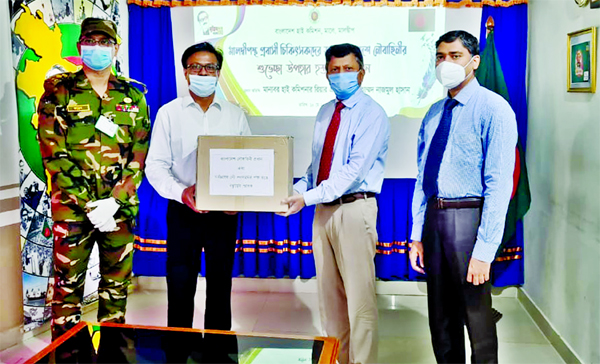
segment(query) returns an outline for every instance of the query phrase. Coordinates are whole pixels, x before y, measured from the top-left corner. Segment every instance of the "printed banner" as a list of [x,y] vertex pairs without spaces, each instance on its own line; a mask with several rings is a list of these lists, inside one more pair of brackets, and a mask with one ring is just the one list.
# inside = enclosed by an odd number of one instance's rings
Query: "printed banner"
[[243,107],[251,115],[280,116],[315,116],[323,103],[335,97],[326,77],[325,52],[332,44],[351,43],[361,48],[366,73],[362,89],[384,107],[389,116],[399,114],[411,117],[423,117],[429,106],[439,99],[444,90],[435,78],[435,42],[445,31],[445,8],[420,9],[398,8],[330,7],[313,7],[299,8],[283,6],[276,7],[256,6],[241,7],[221,6],[194,8],[195,41],[210,41],[223,51],[225,60],[219,81],[222,95]]

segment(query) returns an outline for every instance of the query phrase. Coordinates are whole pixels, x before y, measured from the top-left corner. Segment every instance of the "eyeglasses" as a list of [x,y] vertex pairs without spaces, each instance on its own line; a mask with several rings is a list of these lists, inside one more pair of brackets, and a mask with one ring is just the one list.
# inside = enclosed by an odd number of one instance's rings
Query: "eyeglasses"
[[114,45],[115,43],[113,40],[109,39],[105,39],[97,40],[89,38],[84,38],[80,40],[80,44],[82,45],[89,46],[93,46],[98,45],[104,47],[108,47]]
[[208,64],[204,65],[195,63],[194,64],[188,65],[187,68],[191,74],[195,75],[199,75],[202,71],[204,69],[208,74],[212,74],[214,75],[220,68],[218,65],[214,64]]

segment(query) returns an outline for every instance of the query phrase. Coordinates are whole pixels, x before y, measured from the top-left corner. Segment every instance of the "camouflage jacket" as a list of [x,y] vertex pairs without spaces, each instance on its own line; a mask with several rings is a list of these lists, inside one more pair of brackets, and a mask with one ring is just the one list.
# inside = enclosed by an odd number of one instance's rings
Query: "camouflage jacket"
[[[100,97],[93,89],[83,70],[73,73],[59,74],[44,81],[45,92],[40,101],[38,109],[39,122],[38,135],[43,162],[50,179],[51,187],[53,220],[69,222],[76,221],[86,221],[86,204],[91,201],[107,198],[112,196],[121,206],[115,216],[116,221],[133,220],[137,214],[139,202],[136,191],[142,180],[145,160],[148,149],[150,126],[147,106],[144,94],[132,85],[126,78],[111,76],[105,98]],[[119,126],[113,138],[95,128],[95,123],[102,114]]]

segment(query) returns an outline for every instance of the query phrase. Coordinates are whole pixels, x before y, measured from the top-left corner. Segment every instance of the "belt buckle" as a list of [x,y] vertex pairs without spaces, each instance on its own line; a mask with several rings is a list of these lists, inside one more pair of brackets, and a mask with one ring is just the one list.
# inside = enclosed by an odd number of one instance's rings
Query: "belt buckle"
[[438,209],[443,209],[445,208],[444,201],[442,198],[437,198],[436,201],[436,205]]

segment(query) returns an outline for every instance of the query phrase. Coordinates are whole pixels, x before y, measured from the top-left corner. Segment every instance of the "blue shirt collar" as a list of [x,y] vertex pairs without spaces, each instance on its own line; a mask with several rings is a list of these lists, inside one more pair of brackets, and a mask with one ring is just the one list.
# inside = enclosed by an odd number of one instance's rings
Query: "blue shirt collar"
[[[360,100],[365,94],[360,87],[351,97],[345,100],[341,100],[345,107],[350,108],[354,107]],[[336,98],[335,102],[339,101]]]
[[454,98],[456,100],[461,104],[464,105],[469,101],[472,96],[476,93],[480,86],[479,82],[478,82],[477,78],[473,78]]

